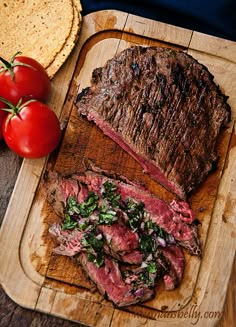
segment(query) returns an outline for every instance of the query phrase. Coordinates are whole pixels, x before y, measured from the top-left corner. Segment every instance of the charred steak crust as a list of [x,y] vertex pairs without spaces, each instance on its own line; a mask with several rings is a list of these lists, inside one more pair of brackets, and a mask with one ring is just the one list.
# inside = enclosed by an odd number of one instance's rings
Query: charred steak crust
[[106,63],[104,67],[95,69],[92,75],[91,85],[77,95],[76,104],[79,113],[94,121],[105,133],[135,158],[150,175],[168,189],[184,199],[188,193],[198,186],[212,169],[217,159],[216,143],[221,127],[225,126],[230,120],[230,108],[227,102],[227,98],[213,81],[213,76],[206,67],[184,52],[165,48],[136,46],[125,50]]

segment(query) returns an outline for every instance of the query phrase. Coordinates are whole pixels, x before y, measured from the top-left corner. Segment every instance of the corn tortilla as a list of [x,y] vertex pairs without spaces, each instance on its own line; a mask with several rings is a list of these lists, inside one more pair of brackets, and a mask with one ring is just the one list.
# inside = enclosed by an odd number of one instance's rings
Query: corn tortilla
[[[60,52],[57,54],[53,61],[46,69],[47,72],[50,78],[54,78],[53,77],[62,65],[66,60],[74,47],[79,35],[80,27],[81,29],[82,17],[79,11],[81,11],[79,7],[74,5],[74,17],[71,32],[64,45]],[[75,1],[79,2],[78,0]]]
[[72,0],[4,0],[0,2],[0,56],[1,56],[8,60],[18,51],[22,51],[22,55],[29,56],[37,60],[46,68],[53,62],[56,56],[63,48],[72,30],[74,15],[73,3]]

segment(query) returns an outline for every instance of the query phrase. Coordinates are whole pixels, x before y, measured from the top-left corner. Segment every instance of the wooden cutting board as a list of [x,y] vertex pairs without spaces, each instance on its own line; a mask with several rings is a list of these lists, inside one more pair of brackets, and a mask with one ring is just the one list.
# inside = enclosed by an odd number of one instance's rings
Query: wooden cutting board
[[[235,253],[236,188],[235,176],[236,156],[235,118],[236,112],[236,43],[177,27],[116,11],[100,11],[84,17],[82,29],[77,45],[67,61],[52,81],[53,90],[49,104],[58,115],[64,128],[61,146],[48,159],[24,160],[1,228],[0,241],[0,282],[9,296],[20,305],[92,326],[136,326],[145,325],[152,326],[181,325],[190,326],[195,323],[199,326],[213,325],[221,318],[231,268]],[[125,310],[115,308],[111,303],[103,299],[85,277],[79,266],[68,258],[51,254],[54,244],[48,232],[48,227],[58,219],[46,202],[42,182],[44,171],[51,169],[65,174],[83,170],[84,158],[91,159],[102,168],[120,173],[134,181],[144,183],[156,194],[166,200],[170,200],[174,197],[146,175],[135,161],[106,136],[92,123],[78,116],[73,103],[77,92],[89,84],[93,69],[102,65],[120,51],[134,44],[164,46],[186,51],[207,66],[224,92],[229,96],[229,103],[232,109],[232,121],[219,138],[218,150],[220,157],[218,168],[189,199],[190,204],[201,223],[200,234],[203,251],[201,260],[186,254],[186,267],[182,284],[177,290],[167,292],[158,284],[156,298],[144,304],[131,306]]]

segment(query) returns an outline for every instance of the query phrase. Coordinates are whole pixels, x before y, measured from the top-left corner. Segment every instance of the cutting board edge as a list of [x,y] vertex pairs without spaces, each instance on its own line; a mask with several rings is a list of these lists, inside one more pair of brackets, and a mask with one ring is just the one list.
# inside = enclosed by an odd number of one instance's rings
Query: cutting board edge
[[[83,42],[80,41],[80,39],[79,39],[79,43],[77,47],[80,50],[85,42],[91,37],[93,36],[95,32],[98,33],[105,30],[105,29],[98,31],[94,31],[91,33],[87,33],[84,38],[81,35],[81,39]],[[13,300],[23,306],[29,307],[31,306],[24,304],[26,303],[19,303],[22,301],[17,301],[19,300],[15,298],[14,295],[10,295],[12,293],[10,289],[5,286],[3,281],[4,290],[5,288],[7,292]],[[9,207],[6,214],[4,219],[4,223],[6,223],[7,219],[8,215],[9,217],[9,211],[12,209]],[[111,13],[114,15],[118,14],[117,13],[121,14],[121,12],[114,11],[110,11],[109,10],[108,15]],[[86,17],[84,17],[84,21],[86,21],[87,17],[91,20],[93,16],[93,14],[91,14]],[[27,160],[24,160],[22,165],[24,166],[26,164]],[[14,205],[14,199],[11,199],[11,205]],[[46,164],[42,164],[42,172],[43,170]],[[18,179],[19,181],[21,178],[21,174],[19,174]],[[72,71],[71,76],[72,78],[73,72],[73,71]],[[34,302],[34,305],[31,307],[34,308],[35,304]],[[39,177],[38,181],[38,183],[40,179]],[[17,187],[17,185],[15,189],[16,191]],[[27,216],[25,218],[27,221]],[[3,279],[3,276],[0,278]],[[128,14],[126,14],[126,18]],[[153,23],[157,23],[159,22],[155,22]],[[57,75],[60,75],[60,71],[59,74]],[[110,28],[106,29],[109,30],[109,29]],[[83,31],[80,32],[83,33]]]

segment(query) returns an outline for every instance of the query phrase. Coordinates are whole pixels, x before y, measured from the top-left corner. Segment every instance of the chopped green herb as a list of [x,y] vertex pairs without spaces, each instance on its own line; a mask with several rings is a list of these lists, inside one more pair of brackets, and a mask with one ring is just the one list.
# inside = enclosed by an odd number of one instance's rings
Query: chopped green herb
[[145,229],[148,230],[153,230],[158,237],[165,239],[167,234],[162,228],[155,223],[150,220],[149,220],[145,222]]
[[154,239],[155,238],[150,237],[150,236],[145,234],[141,234],[140,236],[139,234],[139,246],[140,250],[146,254],[150,253],[154,253],[155,252],[157,248],[156,243]]
[[103,248],[103,240],[101,239],[96,238],[96,235],[92,233],[87,233],[82,239],[82,245],[88,249],[93,250],[95,252],[100,252]]
[[93,192],[89,192],[89,194],[85,201],[77,206],[79,207],[79,211],[80,215],[84,217],[88,217],[94,212],[97,207],[98,201],[98,196]]
[[62,230],[71,230],[75,228],[78,224],[77,221],[71,219],[73,218],[69,217],[71,216],[67,214],[66,213],[65,218],[62,224]]
[[104,265],[104,257],[102,253],[98,253],[97,256],[94,255],[90,253],[87,254],[88,261],[95,263],[95,265],[98,267],[102,267],[100,266]]
[[153,221],[151,220],[149,220],[145,222],[145,229],[148,230],[158,231],[159,228],[157,224],[153,223]]
[[109,181],[107,181],[103,184],[104,188],[104,192],[102,194],[104,199],[105,198],[110,203],[113,208],[115,208],[119,207],[120,203],[120,194],[116,193],[118,187],[116,185]]
[[73,196],[70,196],[67,201],[66,212],[68,214],[71,216],[75,214],[79,214],[79,211],[78,204]]
[[105,212],[107,213],[102,212],[100,213],[99,214],[99,224],[103,224],[110,225],[117,219],[113,219],[115,218],[115,216],[113,213]]
[[138,203],[134,201],[131,199],[130,198],[127,202],[127,205],[125,209],[124,209],[129,218],[129,219],[128,223],[131,228],[131,229],[135,230],[139,228],[143,220],[144,210],[144,203],[142,202]]
[[95,234],[91,233],[87,233],[82,239],[82,245],[86,248],[87,252],[87,257],[89,261],[95,263],[98,268],[104,264],[104,256],[102,251],[103,249],[103,241],[102,239],[98,239]]
[[105,224],[110,225],[115,221],[117,220],[116,211],[115,211],[111,208],[105,202],[103,205],[99,207],[99,219],[98,223],[101,224]]
[[116,185],[109,181],[106,181],[103,185],[105,190],[104,194],[108,195],[112,193],[117,190],[118,187]]
[[145,269],[139,276],[139,277],[143,283],[147,285],[151,285],[153,282],[153,281],[149,274],[148,270]]
[[96,258],[96,256],[91,253],[87,253],[87,257],[89,262],[94,262],[94,261]]
[[165,239],[166,232],[160,227],[158,225],[159,230],[158,231],[158,236],[161,238]]
[[78,225],[78,227],[80,231],[84,231],[89,225],[89,222],[87,221],[80,222],[79,220]]
[[67,201],[65,212],[65,218],[62,224],[62,228],[63,230],[74,229],[77,225],[80,230],[84,230],[88,227],[88,223],[84,222],[78,226],[78,224],[77,219],[79,215],[83,217],[88,217],[97,207],[98,200],[98,196],[93,192],[90,192],[88,196],[84,202],[80,204],[77,202],[73,196],[70,196]]
[[151,261],[148,263],[147,270],[149,273],[156,273],[157,271],[157,267],[156,262],[152,261]]
[[147,266],[142,272],[139,276],[140,279],[144,284],[149,285],[153,284],[155,278],[150,274],[155,274],[157,271],[157,266],[155,262],[153,261],[149,261],[151,262],[148,262]]

